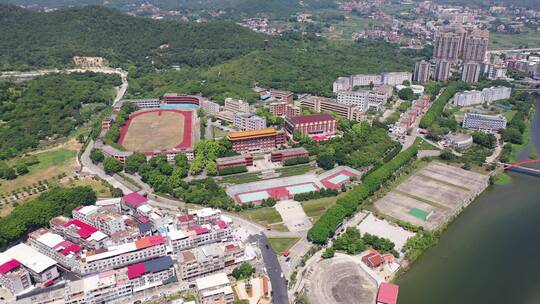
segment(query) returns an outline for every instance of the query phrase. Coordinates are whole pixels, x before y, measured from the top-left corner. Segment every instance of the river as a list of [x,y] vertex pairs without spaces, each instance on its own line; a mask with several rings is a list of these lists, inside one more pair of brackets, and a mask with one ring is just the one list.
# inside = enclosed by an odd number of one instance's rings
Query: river
[[[491,186],[453,222],[443,234],[438,245],[426,251],[397,282],[400,286],[399,304],[418,304],[429,303],[446,304],[469,303],[479,304],[512,303],[526,304],[540,303],[540,242],[538,236],[540,229],[540,178],[517,173],[508,173],[512,178],[511,184]],[[526,159],[533,144],[540,150],[540,97],[536,104],[537,111],[531,129],[531,138],[529,146],[520,153],[519,158]]]

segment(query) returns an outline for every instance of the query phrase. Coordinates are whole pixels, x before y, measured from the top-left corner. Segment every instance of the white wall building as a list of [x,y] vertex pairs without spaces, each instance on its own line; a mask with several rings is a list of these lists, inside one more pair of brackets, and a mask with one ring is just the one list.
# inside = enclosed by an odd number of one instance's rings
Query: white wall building
[[202,107],[205,113],[209,115],[216,115],[220,110],[220,106],[219,104],[208,100],[204,100],[202,104]]
[[370,103],[385,103],[389,97],[387,93],[373,90],[361,90],[357,91],[339,91],[337,95],[337,102],[341,104],[350,105],[356,106],[361,112],[366,112]]
[[484,98],[482,92],[474,90],[470,90],[472,91],[468,91],[460,92],[456,93],[454,98],[455,100],[455,104],[460,107],[467,106],[475,105],[484,103]]
[[220,273],[202,278],[196,280],[196,288],[198,295],[198,304],[213,304],[217,303],[224,304],[232,304],[234,301],[234,296],[229,279],[225,273]]
[[241,112],[245,113],[249,113],[250,111],[250,107],[248,103],[242,100],[239,100],[230,98],[226,98],[225,101],[224,110],[226,111],[230,111],[234,113]]
[[495,87],[487,88],[483,89],[482,92],[484,99],[485,102],[490,103],[496,101],[510,98],[512,89],[507,87],[501,86],[497,86],[499,87]]
[[234,115],[234,123],[233,121],[234,126],[240,130],[244,131],[249,130],[256,130],[265,129],[267,126],[266,119],[262,117],[248,113],[244,113],[236,112]]

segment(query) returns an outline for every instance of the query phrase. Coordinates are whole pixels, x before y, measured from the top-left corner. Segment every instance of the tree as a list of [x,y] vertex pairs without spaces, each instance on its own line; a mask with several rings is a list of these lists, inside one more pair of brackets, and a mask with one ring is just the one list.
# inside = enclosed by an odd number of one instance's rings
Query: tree
[[328,154],[324,153],[326,154],[321,154],[317,156],[317,165],[322,168],[326,170],[332,169],[335,165],[335,160],[333,155]]
[[357,228],[353,227],[349,227],[342,236],[341,236],[334,241],[333,246],[336,250],[342,250],[350,254],[356,254],[361,252],[365,250],[367,246],[365,244],[361,237],[359,232]]
[[401,89],[398,93],[399,98],[403,100],[410,101],[414,99],[415,97],[413,90],[410,88],[403,88],[405,89]]
[[522,135],[519,131],[518,129],[511,127],[503,131],[503,140],[507,142],[510,142],[514,144],[520,144],[523,142]]
[[134,152],[133,154],[126,158],[124,169],[126,173],[132,174],[137,172],[142,164],[146,163],[146,157],[144,153],[138,152]]
[[82,144],[83,143],[85,142],[85,138],[83,134],[79,134],[77,137],[77,141]]
[[100,149],[93,148],[90,153],[90,157],[91,161],[95,164],[102,162],[103,162],[104,158],[104,155]]
[[292,134],[294,142],[295,141],[299,141],[302,137],[303,136],[301,132],[297,130],[294,130]]
[[16,178],[17,176],[16,171],[12,168],[7,168],[3,173],[3,177],[8,180],[11,180]]
[[114,187],[111,191],[111,195],[114,197],[122,197],[123,195],[123,191],[119,188]]
[[106,157],[103,163],[104,171],[108,174],[113,174],[122,171],[122,163],[118,160],[112,157]]
[[255,273],[255,268],[250,264],[246,262],[244,262],[239,266],[233,269],[232,276],[238,280],[246,279],[247,278],[251,277],[252,274]]
[[175,162],[175,164],[180,167],[185,168],[187,169],[189,166],[189,164],[187,156],[184,154],[178,154],[174,156]]
[[207,172],[208,175],[213,176],[217,175],[218,174],[217,165],[216,161],[209,161],[206,166]]
[[331,247],[327,248],[326,249],[322,254],[321,256],[326,259],[329,258],[330,258],[334,257],[335,253],[335,250]]
[[23,163],[18,163],[16,166],[17,175],[23,175],[28,173],[29,171],[28,167]]
[[445,150],[441,152],[440,158],[444,160],[451,160],[455,159],[455,156],[449,149],[445,149]]
[[485,147],[491,149],[495,148],[497,141],[495,135],[490,133],[488,134],[481,132],[474,132],[472,136],[473,136],[473,142],[480,145]]

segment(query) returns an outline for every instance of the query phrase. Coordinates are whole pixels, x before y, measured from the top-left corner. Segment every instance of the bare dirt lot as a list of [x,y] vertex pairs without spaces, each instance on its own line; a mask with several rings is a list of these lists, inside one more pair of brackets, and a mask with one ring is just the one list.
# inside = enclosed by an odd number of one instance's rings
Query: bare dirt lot
[[[405,221],[417,226],[421,226],[430,231],[436,229],[448,221],[451,217],[469,204],[489,184],[487,176],[437,162],[432,162],[401,183],[384,197],[375,203],[375,209],[394,218]],[[419,212],[426,214],[426,219],[412,215]]]
[[143,152],[156,150],[157,149],[172,148],[180,144],[185,140],[184,135],[184,123],[185,118],[183,114],[175,112],[165,111],[147,113],[134,117],[131,122],[123,140],[121,144],[128,150],[133,151],[139,151]]
[[337,255],[332,259],[322,260],[310,268],[310,273],[307,278],[307,282],[306,286],[308,299],[310,304],[330,304],[328,303],[343,304],[374,303],[377,287],[375,282],[355,261],[352,257],[344,255]]

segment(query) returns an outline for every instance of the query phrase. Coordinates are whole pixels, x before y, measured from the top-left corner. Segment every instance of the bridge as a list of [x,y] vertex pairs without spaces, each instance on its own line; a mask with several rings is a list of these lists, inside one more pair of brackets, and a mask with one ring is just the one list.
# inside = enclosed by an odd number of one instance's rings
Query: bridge
[[540,165],[540,159],[527,159],[529,160],[524,160],[518,161],[511,163],[507,163],[503,164],[503,169],[506,170],[517,172],[540,177],[540,169],[528,167],[527,168],[526,164],[530,164],[539,163]]

